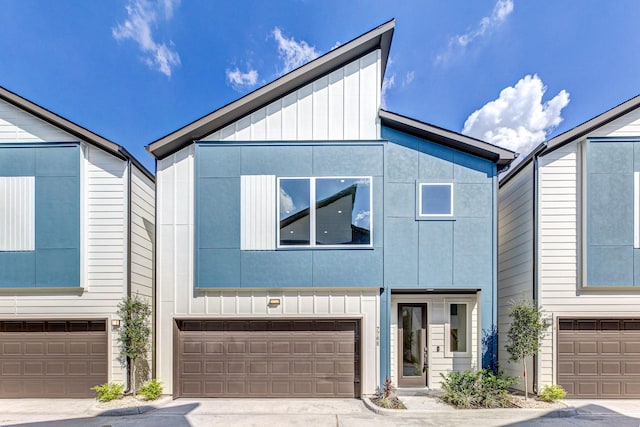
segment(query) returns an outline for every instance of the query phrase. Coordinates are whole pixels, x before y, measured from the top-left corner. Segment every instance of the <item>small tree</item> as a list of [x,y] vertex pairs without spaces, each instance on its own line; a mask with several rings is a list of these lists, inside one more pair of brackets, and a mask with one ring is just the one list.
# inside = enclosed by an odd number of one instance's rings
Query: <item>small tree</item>
[[506,348],[512,361],[522,361],[524,371],[523,375],[524,379],[525,399],[528,399],[528,390],[526,360],[527,356],[534,356],[538,351],[546,330],[549,325],[546,319],[542,318],[542,313],[533,300],[520,299],[522,300],[512,302],[512,308],[509,314],[511,320],[511,324],[508,334],[508,341]]
[[151,330],[149,319],[151,315],[151,308],[149,304],[141,299],[137,296],[124,298],[122,302],[118,305],[118,314],[121,319],[122,324],[119,333],[119,338],[121,345],[121,355],[124,359],[122,363],[126,363],[126,357],[130,360],[132,384],[131,385],[131,391],[135,394],[137,390],[138,365],[146,365],[146,357],[149,350]]

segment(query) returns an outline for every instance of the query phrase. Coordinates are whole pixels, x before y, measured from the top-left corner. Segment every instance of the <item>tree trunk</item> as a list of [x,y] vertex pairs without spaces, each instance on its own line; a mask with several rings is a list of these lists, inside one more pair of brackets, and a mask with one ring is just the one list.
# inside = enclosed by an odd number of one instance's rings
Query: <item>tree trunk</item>
[[527,372],[526,361],[526,357],[523,356],[522,358],[524,371],[523,378],[524,378],[525,398],[525,400],[528,400],[528,389]]

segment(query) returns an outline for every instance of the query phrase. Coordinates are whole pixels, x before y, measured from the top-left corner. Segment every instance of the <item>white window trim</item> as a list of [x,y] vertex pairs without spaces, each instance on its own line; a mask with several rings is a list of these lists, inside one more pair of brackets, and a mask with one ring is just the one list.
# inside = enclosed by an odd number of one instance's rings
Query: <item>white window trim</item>
[[639,250],[640,246],[640,172],[636,171],[634,174],[634,248]]
[[[418,189],[418,217],[422,218],[445,217],[454,217],[454,187],[453,183],[449,182],[437,183],[439,182],[428,182],[430,183],[420,182]],[[450,186],[450,214],[424,214],[422,211],[422,196],[423,198],[422,188],[425,186]]]
[[[277,200],[276,207],[276,248],[289,250],[302,249],[343,249],[372,248],[374,235],[373,224],[373,176],[323,176],[311,177],[307,176],[293,177],[277,177],[276,190],[276,196]],[[369,244],[354,244],[332,245],[316,245],[316,211],[315,207],[316,199],[316,179],[369,179],[369,185],[370,239]],[[310,245],[280,245],[280,184],[281,180],[310,180]]]
[[[472,339],[472,323],[471,319],[472,313],[472,300],[456,299],[445,299],[445,357],[471,357],[472,353],[471,351]],[[467,351],[463,352],[452,352],[450,349],[450,306],[453,304],[466,304],[467,319],[466,347]]]

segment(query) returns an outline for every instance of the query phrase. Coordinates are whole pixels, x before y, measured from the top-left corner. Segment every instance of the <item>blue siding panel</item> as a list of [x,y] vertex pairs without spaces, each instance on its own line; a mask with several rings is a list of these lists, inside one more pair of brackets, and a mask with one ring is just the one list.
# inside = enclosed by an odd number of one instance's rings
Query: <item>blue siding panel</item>
[[414,140],[402,140],[408,145],[404,146],[399,143],[387,144],[385,152],[385,158],[393,158],[393,162],[385,162],[385,179],[387,183],[396,182],[409,182],[415,180],[418,175],[419,159],[417,149],[418,145],[418,141]]
[[197,167],[201,178],[240,177],[240,152],[237,147],[229,146],[215,146],[215,150],[208,155],[204,156],[199,155],[200,146],[196,144],[196,153]]
[[457,181],[469,183],[485,183],[489,182],[495,174],[496,167],[494,163],[482,159],[465,153],[455,152],[453,161],[454,167],[454,176]]
[[78,176],[69,177],[37,176],[36,181],[35,196],[36,200],[35,219],[36,249],[52,249],[56,248],[67,249],[79,249],[79,226],[80,220],[79,197],[80,185]]
[[408,183],[387,183],[386,187],[384,204],[386,217],[401,217],[414,219],[416,214],[416,185],[414,182]]
[[632,246],[591,246],[588,256],[587,263],[587,272],[589,279],[589,285],[594,286],[634,286],[634,250]]
[[420,287],[441,288],[451,287],[453,284],[453,233],[454,221],[420,221],[419,226],[419,283]]
[[309,250],[284,250],[282,251],[242,251],[241,256],[243,268],[241,281],[243,287],[258,288],[305,287],[309,287],[313,286],[312,260],[313,252]]
[[492,216],[493,203],[492,196],[492,183],[460,183],[456,182],[454,189],[454,211],[456,219],[461,220],[464,218],[483,218],[488,221]]
[[412,218],[388,218],[386,220],[384,269],[385,273],[385,285],[393,287],[418,287],[418,260],[419,256],[418,233],[418,223]]
[[352,145],[345,144],[340,146],[335,145],[319,146],[315,146],[313,152],[313,173],[317,176],[383,176],[383,151],[382,146]]
[[250,146],[242,149],[242,153],[241,170],[243,175],[278,175],[282,177],[305,177],[313,175],[313,147],[309,146]]
[[313,256],[313,287],[383,287],[382,260],[382,250],[362,250],[317,250],[312,252]]
[[232,287],[238,287],[240,280],[240,270],[241,262],[240,251],[236,249],[204,249],[202,248],[197,251],[198,258],[196,264],[197,268],[195,276],[196,287],[203,288]]
[[200,248],[240,248],[240,178],[204,178],[200,180],[198,187],[198,202],[197,225]]
[[492,262],[493,258],[492,243],[492,227],[490,222],[483,218],[470,218],[463,221],[455,221],[453,237],[454,241],[454,287],[470,287],[491,289],[492,279]]
[[80,255],[78,249],[38,249],[36,252],[36,262],[37,266],[36,273],[36,282],[38,287],[73,287],[79,285],[78,279],[80,272],[79,265]]
[[590,174],[588,191],[589,213],[588,219],[589,229],[588,241],[590,245],[633,245],[633,202],[634,198],[633,191],[633,172],[630,168],[627,173]]
[[12,288],[17,287],[21,288],[36,287],[36,256],[34,251],[27,252],[0,252],[0,287],[5,288]]
[[22,144],[0,147],[0,176],[35,176],[35,251],[25,252],[0,252],[0,287],[71,287],[80,286],[80,144],[42,144],[34,145],[30,144]]

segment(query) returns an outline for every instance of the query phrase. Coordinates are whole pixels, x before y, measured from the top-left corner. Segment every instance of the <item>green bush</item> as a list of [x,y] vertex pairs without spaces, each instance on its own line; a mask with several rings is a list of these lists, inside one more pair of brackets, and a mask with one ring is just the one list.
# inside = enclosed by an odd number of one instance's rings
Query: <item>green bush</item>
[[561,385],[554,384],[552,385],[545,385],[542,391],[538,396],[541,400],[548,402],[554,402],[562,399],[566,396],[566,392]]
[[459,408],[492,408],[507,407],[512,406],[507,391],[508,388],[517,382],[513,377],[505,376],[501,371],[497,375],[488,369],[473,371],[451,372],[446,375],[441,374],[442,378],[441,385],[444,393],[441,397],[444,401],[453,405]]
[[97,400],[102,402],[106,402],[122,398],[124,393],[124,385],[116,383],[107,383],[90,388],[97,392]]
[[138,395],[144,396],[146,400],[155,400],[159,398],[162,394],[163,388],[161,382],[154,378],[144,384],[138,391]]

